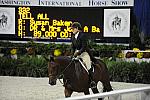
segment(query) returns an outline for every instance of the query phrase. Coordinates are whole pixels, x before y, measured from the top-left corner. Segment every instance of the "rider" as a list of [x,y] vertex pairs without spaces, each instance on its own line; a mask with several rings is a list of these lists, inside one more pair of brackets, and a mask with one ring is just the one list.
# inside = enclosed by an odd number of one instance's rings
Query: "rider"
[[[78,57],[82,59],[88,70],[89,69],[91,68],[91,61],[95,62],[96,60],[92,54],[90,50],[90,47],[88,45],[88,40],[87,35],[86,35],[81,31],[82,29],[81,24],[77,22],[73,22],[71,26],[73,34],[71,38],[72,43],[72,47],[74,55],[72,56],[77,57]],[[89,77],[91,84],[90,82],[90,87],[93,88],[97,85],[96,84],[93,80],[92,73],[93,75],[93,72],[89,70],[88,73],[89,71]]]

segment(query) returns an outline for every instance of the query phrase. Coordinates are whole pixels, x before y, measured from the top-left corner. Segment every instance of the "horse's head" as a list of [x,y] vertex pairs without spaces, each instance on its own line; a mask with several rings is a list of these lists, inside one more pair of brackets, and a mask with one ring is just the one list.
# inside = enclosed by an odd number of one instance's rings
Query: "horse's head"
[[48,69],[49,83],[51,85],[56,85],[56,81],[58,77],[59,71],[59,64],[55,61],[53,56],[50,56],[50,60],[48,56],[47,58],[45,55],[43,56],[48,62]]
[[56,81],[58,76],[58,72],[59,68],[58,69],[59,65],[60,64],[55,63],[57,62],[51,61],[48,63],[48,70],[49,80],[49,84],[52,85],[56,85]]
[[51,56],[49,60],[47,57],[43,57],[48,61],[48,68],[49,82],[50,85],[56,85],[56,82],[58,78],[60,78],[61,75],[64,74],[70,65],[71,64],[70,61],[71,61],[70,58],[64,56],[56,57],[55,56],[55,60],[53,56]]

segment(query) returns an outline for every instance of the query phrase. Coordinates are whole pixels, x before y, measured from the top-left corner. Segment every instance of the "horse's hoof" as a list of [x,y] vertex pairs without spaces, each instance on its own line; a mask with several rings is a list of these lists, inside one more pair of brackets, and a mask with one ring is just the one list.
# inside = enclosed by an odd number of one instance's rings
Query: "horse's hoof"
[[90,84],[90,86],[92,89],[97,87],[95,82],[93,80]]

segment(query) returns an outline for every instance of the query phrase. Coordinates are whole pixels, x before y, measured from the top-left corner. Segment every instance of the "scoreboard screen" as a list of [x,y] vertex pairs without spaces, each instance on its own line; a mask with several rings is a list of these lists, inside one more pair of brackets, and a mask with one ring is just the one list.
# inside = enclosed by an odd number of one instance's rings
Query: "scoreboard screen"
[[134,17],[130,16],[130,11],[132,15],[132,12],[131,8],[127,7],[60,7],[38,6],[2,6],[4,7],[0,7],[0,41],[1,39],[8,40],[21,40],[19,41],[26,40],[24,41],[33,39],[39,41],[43,41],[64,42],[69,42],[72,34],[71,25],[74,22],[78,22],[81,24],[82,28],[82,32],[83,32],[88,35],[91,39],[98,41],[104,40],[104,42],[106,41],[108,42],[121,40],[128,40],[130,36],[130,26],[133,24],[129,22],[131,17],[131,21]]
[[81,30],[94,38],[98,38],[102,37],[103,31],[103,9],[97,8],[79,8],[73,7],[75,8],[55,7],[17,7],[16,12],[17,12],[16,16],[17,14],[16,26],[17,26],[16,30],[16,34],[18,38],[26,38],[45,39],[49,39],[53,41],[65,40],[69,40],[72,34],[71,25],[73,22],[77,22],[81,23],[83,30]]

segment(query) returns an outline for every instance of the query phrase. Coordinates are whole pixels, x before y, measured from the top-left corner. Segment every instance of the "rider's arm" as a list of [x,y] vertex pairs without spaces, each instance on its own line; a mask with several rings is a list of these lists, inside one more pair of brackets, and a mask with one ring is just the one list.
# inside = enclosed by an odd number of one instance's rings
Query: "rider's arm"
[[87,44],[88,39],[86,35],[83,35],[81,39],[81,44],[82,46],[80,50],[78,51],[81,53],[85,51],[87,51],[88,47],[88,42]]

